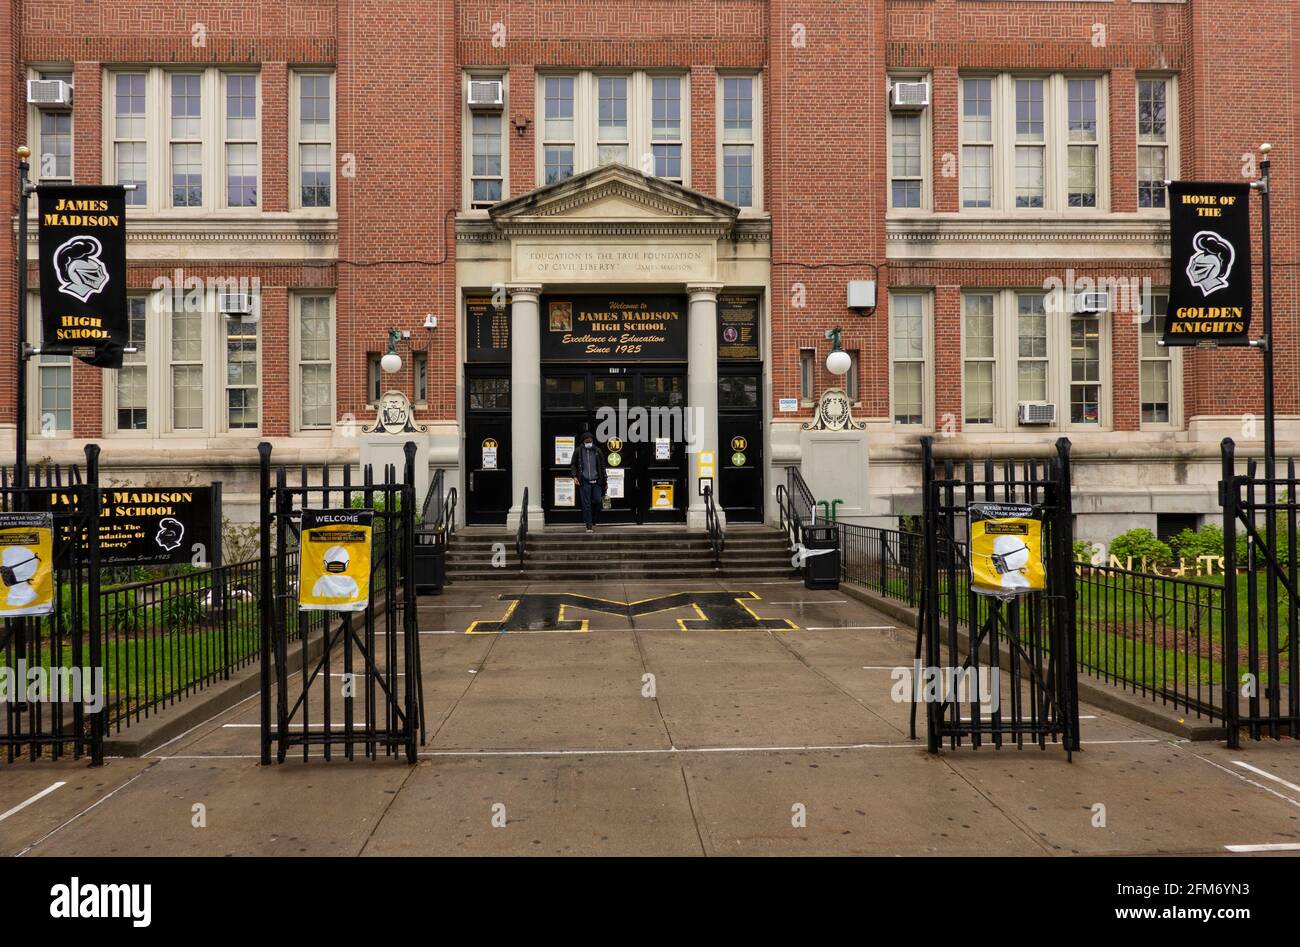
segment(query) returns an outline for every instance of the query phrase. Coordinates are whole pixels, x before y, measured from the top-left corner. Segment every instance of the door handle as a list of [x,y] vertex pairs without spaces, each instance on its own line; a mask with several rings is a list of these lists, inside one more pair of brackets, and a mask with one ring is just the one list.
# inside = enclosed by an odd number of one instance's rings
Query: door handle
[[469,475],[469,491],[473,492],[474,488],[474,472],[470,470]]

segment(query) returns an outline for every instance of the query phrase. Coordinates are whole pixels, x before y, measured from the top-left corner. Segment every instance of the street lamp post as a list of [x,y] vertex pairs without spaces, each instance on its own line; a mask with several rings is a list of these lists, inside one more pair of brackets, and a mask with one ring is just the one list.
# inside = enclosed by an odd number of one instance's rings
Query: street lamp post
[[[28,182],[30,149],[26,145],[17,147],[19,188],[18,243],[17,254],[16,394],[15,455],[15,485],[21,488],[27,486],[27,387],[26,383],[28,350],[26,318],[27,274],[27,209],[30,187]],[[25,509],[24,493],[16,496],[16,508]]]

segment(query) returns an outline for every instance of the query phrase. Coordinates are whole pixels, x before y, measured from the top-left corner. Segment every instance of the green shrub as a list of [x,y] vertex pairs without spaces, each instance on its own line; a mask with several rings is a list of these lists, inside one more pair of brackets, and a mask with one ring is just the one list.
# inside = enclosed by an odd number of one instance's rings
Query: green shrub
[[1144,561],[1147,568],[1169,565],[1173,558],[1173,554],[1169,546],[1157,538],[1149,529],[1135,528],[1117,536],[1110,542],[1110,553],[1123,563],[1131,558],[1133,568],[1141,571]]
[[1072,546],[1073,557],[1076,562],[1083,562],[1090,563],[1093,555],[1092,543],[1086,540],[1075,539]]

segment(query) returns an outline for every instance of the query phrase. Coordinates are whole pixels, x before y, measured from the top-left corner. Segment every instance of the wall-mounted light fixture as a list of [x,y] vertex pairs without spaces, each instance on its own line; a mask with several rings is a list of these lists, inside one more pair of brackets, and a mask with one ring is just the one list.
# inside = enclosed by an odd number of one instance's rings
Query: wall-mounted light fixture
[[851,356],[841,348],[841,328],[837,326],[826,331],[824,336],[832,342],[832,351],[827,355],[826,367],[829,372],[836,376],[843,376],[847,374],[852,364]]

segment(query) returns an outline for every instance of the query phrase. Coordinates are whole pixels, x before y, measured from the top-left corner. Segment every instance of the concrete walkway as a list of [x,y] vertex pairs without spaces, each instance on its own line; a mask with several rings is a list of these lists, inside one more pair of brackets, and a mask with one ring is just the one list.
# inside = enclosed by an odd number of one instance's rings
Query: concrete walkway
[[1226,853],[1229,846],[1291,845],[1300,852],[1300,746],[1267,742],[1230,753],[1218,744],[1190,743],[1084,706],[1083,750],[1071,765],[1060,747],[945,751],[934,757],[907,736],[908,705],[892,701],[890,669],[911,663],[912,631],[836,592],[808,592],[799,582],[729,583],[726,589],[758,596],[743,603],[756,617],[787,619],[788,630],[682,630],[676,619],[701,617],[691,605],[629,617],[569,607],[565,619],[587,619],[587,630],[465,634],[475,621],[501,620],[511,605],[501,594],[563,591],[622,603],[689,591],[721,591],[723,585],[705,583],[603,583],[564,589],[481,584],[421,600],[420,622],[429,740],[416,767],[389,759],[257,765],[257,701],[245,702],[140,759],[112,759],[99,771],[76,763],[0,764],[0,853],[36,855],[271,854],[915,854]]

